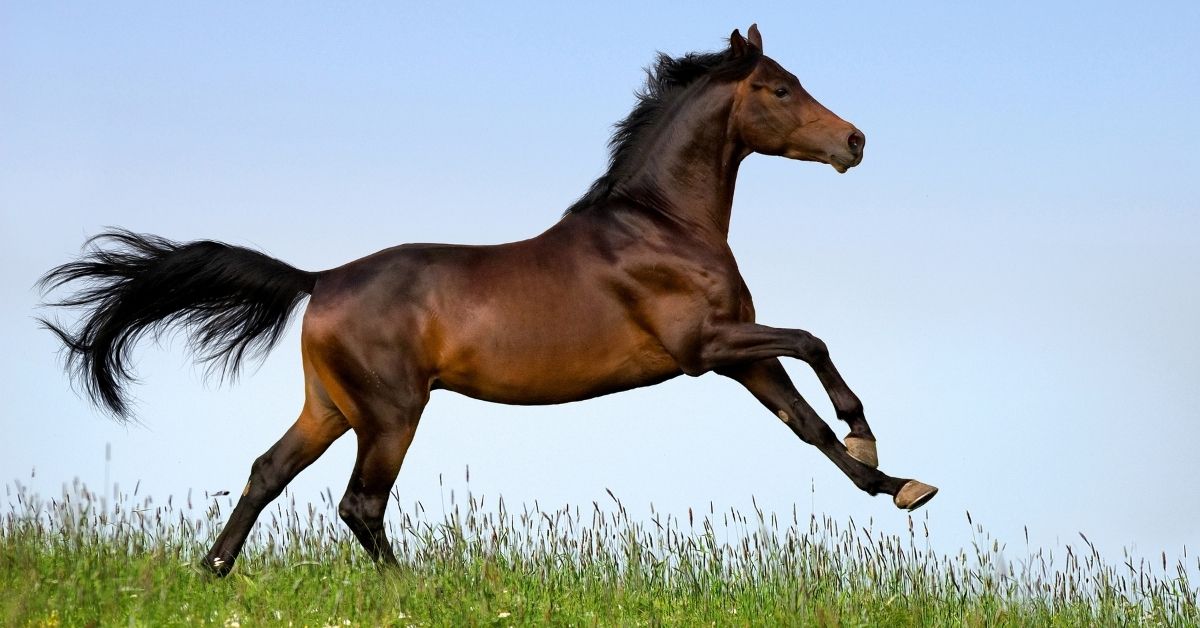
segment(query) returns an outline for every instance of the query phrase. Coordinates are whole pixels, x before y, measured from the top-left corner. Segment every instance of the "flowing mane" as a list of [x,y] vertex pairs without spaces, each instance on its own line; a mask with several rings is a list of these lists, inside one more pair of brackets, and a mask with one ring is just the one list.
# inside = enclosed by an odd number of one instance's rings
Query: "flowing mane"
[[610,153],[608,170],[593,182],[585,194],[570,206],[564,214],[578,213],[591,209],[611,198],[616,185],[631,174],[630,163],[636,163],[635,157],[644,147],[645,139],[662,121],[665,113],[671,110],[670,105],[680,98],[687,88],[702,79],[722,81],[742,80],[750,73],[761,56],[758,52],[735,56],[731,48],[718,52],[700,53],[694,52],[675,58],[659,52],[655,65],[646,68],[647,80],[644,88],[636,93],[637,103],[627,117],[615,124],[609,143]]

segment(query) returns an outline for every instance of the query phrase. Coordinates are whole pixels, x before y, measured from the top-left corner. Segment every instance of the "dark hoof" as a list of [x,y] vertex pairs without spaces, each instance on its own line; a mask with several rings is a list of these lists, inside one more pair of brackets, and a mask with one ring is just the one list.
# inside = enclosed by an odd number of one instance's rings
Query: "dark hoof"
[[894,497],[894,503],[899,508],[912,511],[920,507],[929,501],[937,494],[938,490],[936,487],[914,480],[909,480],[897,493]]

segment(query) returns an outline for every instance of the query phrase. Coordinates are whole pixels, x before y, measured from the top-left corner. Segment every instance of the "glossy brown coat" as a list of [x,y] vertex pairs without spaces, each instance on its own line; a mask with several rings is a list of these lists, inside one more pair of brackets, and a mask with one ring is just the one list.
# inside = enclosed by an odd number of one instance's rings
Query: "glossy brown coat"
[[[820,448],[862,491],[893,495],[900,507],[916,508],[937,489],[887,475],[874,468],[874,441],[861,404],[837,372],[822,341],[804,331],[757,324],[752,299],[727,242],[736,177],[743,158],[754,152],[825,163],[842,173],[862,161],[864,134],[814,100],[793,75],[762,53],[761,35],[752,26],[746,39],[734,30],[728,51],[661,60],[637,108],[617,129],[609,172],[549,230],[529,240],[493,246],[403,244],[321,273],[295,274],[293,291],[312,292],[301,334],[307,400],[299,419],[277,444],[255,462],[246,490],[204,563],[220,575],[229,571],[261,509],[346,430],[356,432],[359,454],[339,513],[376,560],[395,562],[383,528],[384,507],[431,390],[446,389],[479,399],[510,404],[563,403],[658,383],[681,374],[695,376],[714,371],[740,382],[803,440]],[[801,359],[813,367],[861,455],[853,456],[794,388],[779,361],[780,356]],[[92,350],[80,338],[59,330],[68,342]],[[79,278],[59,270],[56,280]]]

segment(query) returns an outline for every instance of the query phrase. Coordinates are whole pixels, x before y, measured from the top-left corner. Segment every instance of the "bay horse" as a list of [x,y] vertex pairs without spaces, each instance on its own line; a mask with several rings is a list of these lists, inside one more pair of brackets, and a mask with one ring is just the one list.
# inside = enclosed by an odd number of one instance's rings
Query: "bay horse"
[[[755,24],[744,37],[735,29],[724,51],[659,57],[632,112],[615,127],[608,170],[545,232],[528,240],[492,246],[409,244],[389,248],[330,270],[308,273],[256,251],[209,240],[185,243],[114,229],[91,239],[81,258],[50,270],[39,282],[44,291],[81,281],[78,293],[50,305],[84,309],[75,330],[41,319],[66,344],[65,366],[94,402],[121,420],[131,416],[124,388],[132,378],[129,353],[140,337],[177,325],[187,330],[195,356],[226,375],[234,374],[245,357],[264,354],[277,342],[299,302],[312,295],[303,318],[301,342],[305,395],[300,415],[279,441],[253,462],[247,485],[203,564],[218,576],[230,572],[257,517],[291,480],[349,429],[357,435],[357,459],[338,513],[374,561],[396,564],[383,524],[386,502],[432,389],[443,389],[504,404],[558,404],[655,384],[677,376],[714,372],[739,382],[801,439],[819,449],[865,493],[890,495],[898,508],[914,510],[936,495],[936,487],[879,471],[875,442],[860,401],[836,369],[823,342],[806,331],[758,325],[752,300],[727,241],[736,178],[741,161],[752,152],[825,163],[842,173],[862,162],[865,135],[816,101],[792,74],[763,53],[762,38]],[[811,366],[849,430],[844,445],[792,385],[780,357],[798,358]]]

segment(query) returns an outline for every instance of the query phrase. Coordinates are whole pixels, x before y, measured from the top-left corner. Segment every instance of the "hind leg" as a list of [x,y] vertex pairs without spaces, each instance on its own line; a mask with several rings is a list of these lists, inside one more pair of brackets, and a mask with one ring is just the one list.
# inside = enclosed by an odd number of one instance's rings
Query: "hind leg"
[[[400,287],[375,283],[363,284],[361,293],[332,281],[329,298],[318,288],[305,318],[305,344],[312,367],[333,405],[342,411],[356,435],[358,447],[356,462],[337,512],[374,561],[386,564],[397,563],[385,531],[384,518],[389,495],[417,428],[422,413],[429,398],[433,375],[428,365],[434,363],[436,351],[428,351],[429,339],[423,335],[430,324],[423,309],[397,303]],[[380,310],[380,302],[389,304],[386,310]],[[403,277],[403,269],[392,271]]]
[[384,516],[390,492],[412,440],[427,397],[427,392],[407,408],[398,411],[392,408],[390,420],[365,422],[354,427],[358,438],[358,453],[352,474],[338,510],[340,516],[369,554],[373,560],[384,565],[393,565],[397,562],[385,531]]
[[203,560],[204,566],[220,577],[229,573],[261,511],[282,492],[285,486],[302,470],[324,453],[331,443],[347,431],[349,426],[344,417],[336,410],[319,408],[307,401],[305,407],[297,420],[278,442],[269,449],[253,463],[250,476],[242,495],[213,546]]

